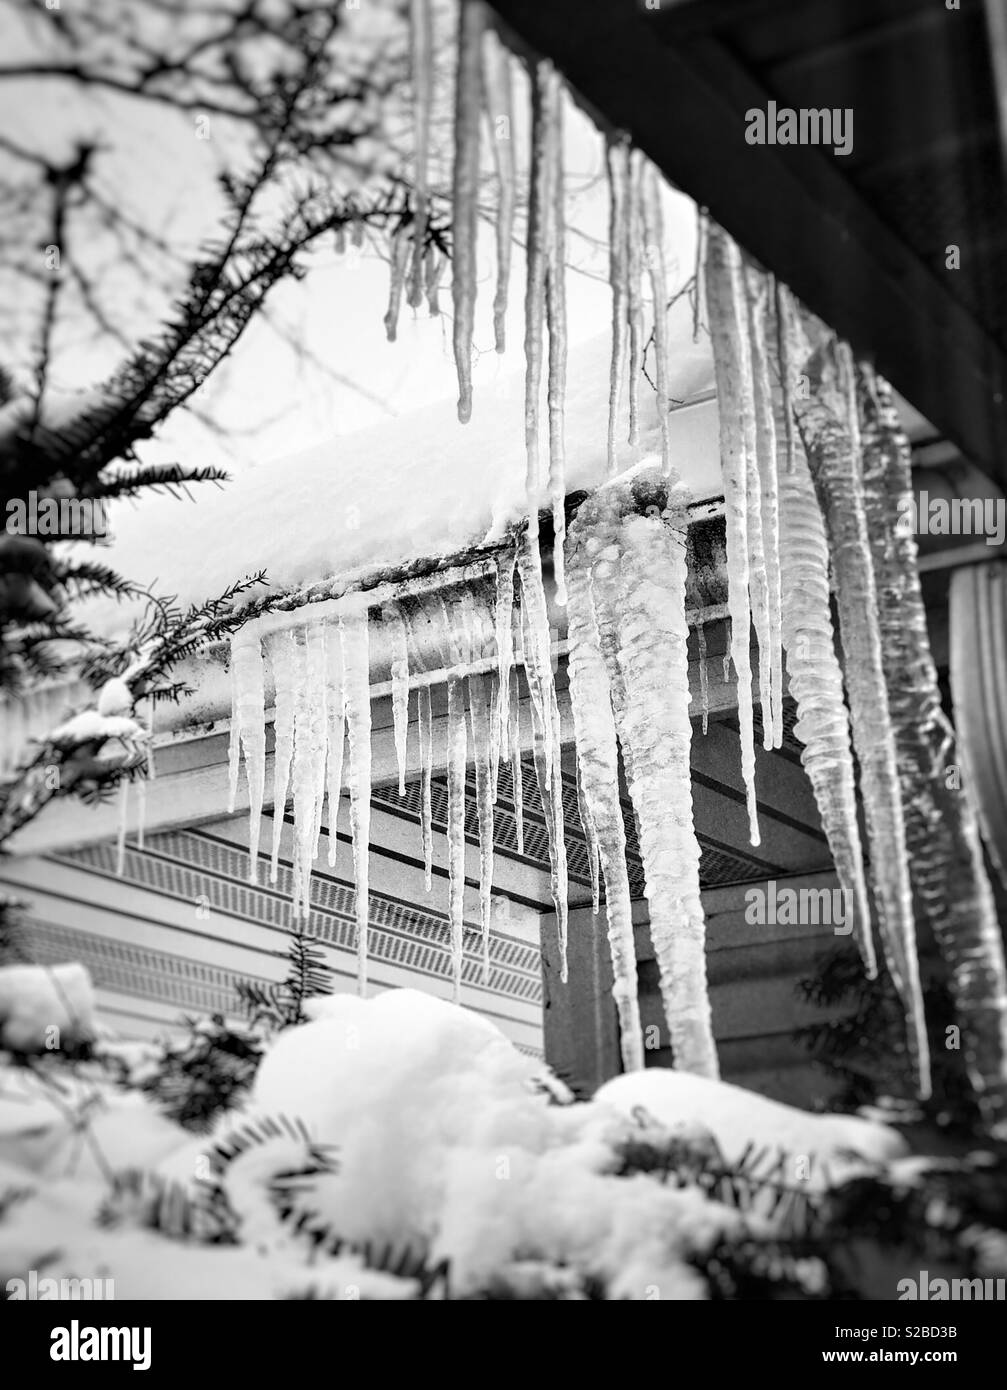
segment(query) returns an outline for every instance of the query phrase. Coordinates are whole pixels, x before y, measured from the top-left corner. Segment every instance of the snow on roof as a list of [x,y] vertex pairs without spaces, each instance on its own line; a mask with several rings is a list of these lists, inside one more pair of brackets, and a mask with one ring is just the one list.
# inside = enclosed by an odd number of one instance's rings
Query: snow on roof
[[[477,386],[472,421],[464,426],[457,422],[454,399],[444,400],[287,458],[247,464],[222,488],[198,487],[191,502],[162,494],[115,505],[110,519],[114,545],[108,559],[124,576],[188,603],[214,596],[240,577],[265,568],[270,588],[286,590],[361,568],[394,566],[418,558],[446,556],[499,534],[525,511],[523,370],[499,370],[495,379]],[[708,343],[693,344],[690,323],[677,315],[670,394],[678,402],[699,402],[671,414],[674,454],[683,478],[698,499],[720,492],[717,420]],[[607,332],[570,351],[566,418],[567,492],[597,486],[605,477],[610,337]],[[659,446],[653,390],[641,383],[642,439],[637,450],[622,443],[618,461],[623,468]],[[92,617],[99,625],[121,627],[122,608]],[[546,424],[543,410],[543,456],[547,463]]]

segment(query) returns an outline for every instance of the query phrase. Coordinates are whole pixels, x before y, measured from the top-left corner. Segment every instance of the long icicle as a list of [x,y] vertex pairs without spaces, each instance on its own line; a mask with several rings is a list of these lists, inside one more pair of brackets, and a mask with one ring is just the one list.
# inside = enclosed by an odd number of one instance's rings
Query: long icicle
[[328,847],[327,861],[330,867],[336,864],[338,843],[337,830],[342,782],[345,736],[345,698],[343,676],[342,644],[338,626],[333,624],[326,630],[326,687],[325,696],[326,718],[326,759]]
[[760,637],[760,667],[768,665],[770,721],[763,716],[764,747],[778,748],[783,744],[783,698],[779,524],[779,508],[777,478],[777,440],[767,346],[767,324],[770,290],[769,278],[750,264],[745,267],[750,336],[756,435],[756,463],[761,495],[760,513],[765,571],[767,583],[768,620],[767,627],[768,663],[763,663]]
[[307,678],[315,704],[318,723],[318,744],[317,757],[314,767],[314,822],[312,834],[312,858],[317,859],[318,855],[325,803],[328,736],[327,702],[328,698],[327,657],[328,640],[325,623],[318,622],[309,626],[307,644]]
[[365,604],[355,607],[346,606],[339,620],[342,651],[346,719],[349,749],[349,790],[354,869],[355,909],[358,967],[357,989],[362,998],[366,996],[368,977],[370,799],[371,791],[371,723],[368,616]]
[[[660,426],[662,468],[666,477],[670,478],[674,471],[671,455],[667,306],[668,302],[660,189],[657,170],[649,164],[644,168],[641,178],[642,210],[647,264],[653,301],[656,403]],[[642,160],[643,156],[635,153],[634,159]]]
[[628,382],[629,422],[628,443],[635,447],[640,443],[640,378],[642,374],[644,343],[644,316],[642,290],[643,256],[643,229],[641,181],[644,163],[640,159],[631,161],[627,197],[626,233],[627,237],[627,305],[629,336]]
[[562,91],[557,77],[548,114],[547,157],[551,165],[550,184],[552,208],[547,237],[547,275],[546,290],[549,345],[548,352],[548,406],[550,453],[549,481],[554,535],[553,550],[553,572],[556,602],[562,606],[567,602],[564,572],[565,500],[565,405],[568,349],[565,274],[566,237],[565,232],[565,191],[563,161]]
[[249,881],[254,884],[258,879],[258,860],[264,792],[266,757],[264,670],[260,639],[255,623],[247,623],[231,639],[231,660],[235,689],[235,703],[232,712],[232,734],[239,737],[244,758],[249,796]]
[[505,329],[508,304],[516,205],[516,167],[513,135],[514,113],[509,51],[491,25],[486,31],[483,46],[483,71],[484,91],[497,184],[496,241],[497,263],[497,278],[493,309],[495,348],[498,353],[505,352],[506,336]]
[[699,673],[701,697],[702,731],[704,736],[708,734],[709,705],[709,683],[707,661],[707,648],[704,623],[700,619],[696,625],[696,633],[699,667]]
[[912,516],[911,446],[901,426],[890,385],[863,364],[858,371],[862,426],[865,502],[877,575],[882,653],[897,751],[913,897],[949,969],[952,995],[962,1030],[966,1065],[987,1123],[993,1128],[1007,1119],[1007,972],[1002,939],[975,815],[964,792],[948,784],[947,769],[960,761],[955,732],[943,712],[937,672],[931,652],[918,568],[916,538],[904,519]]
[[477,817],[479,844],[480,874],[479,890],[482,949],[482,976],[484,985],[489,983],[491,902],[494,865],[494,813],[491,774],[491,709],[486,676],[476,672],[468,677],[468,690],[471,721],[471,734],[475,768]]
[[826,525],[839,614],[847,691],[852,715],[853,746],[859,762],[871,857],[871,874],[881,936],[888,968],[906,1012],[908,1040],[922,1092],[928,1088],[928,1053],[905,834],[894,733],[888,707],[878,615],[878,598],[867,527],[862,470],[845,419],[845,399],[836,408],[827,399],[826,379],[834,369],[834,359],[828,350],[819,350],[811,367],[814,386],[810,400],[794,400],[797,419]]
[[295,641],[293,631],[289,629],[268,635],[265,644],[273,675],[274,693],[274,766],[273,789],[273,834],[270,870],[270,882],[277,883],[279,857],[293,751],[295,695],[299,678],[303,680],[303,670],[298,670],[298,661],[303,659],[303,648],[299,648]]
[[463,425],[471,419],[473,334],[477,287],[477,242],[480,147],[480,124],[482,104],[482,39],[486,21],[484,0],[460,0],[454,120],[454,158],[452,187],[454,238],[452,293],[454,315],[453,346],[459,387],[458,418]]
[[736,247],[724,231],[711,221],[706,238],[705,281],[716,377],[720,438],[720,454],[724,480],[728,570],[728,601],[731,629],[730,655],[736,674],[742,774],[745,785],[751,844],[760,844],[755,785],[755,764],[750,637],[748,514],[748,466],[742,404],[750,375],[746,335],[737,310],[743,299],[740,284],[740,258]]
[[[844,925],[849,925],[869,978],[875,978],[877,970],[858,819],[854,770],[842,673],[836,652],[830,600],[829,554],[825,528],[806,458],[798,439],[793,457],[786,436],[778,431],[777,456],[781,534],[781,619],[790,689],[798,710],[794,732],[802,744],[801,761],[810,782],[845,901]],[[780,341],[793,339],[795,326],[787,292],[782,285],[777,299]],[[788,356],[796,355],[796,347],[788,341]]]
[[[660,970],[661,990],[677,1068],[716,1078],[718,1065],[711,1024],[705,964],[705,925],[699,886],[700,851],[693,827],[690,761],[691,736],[685,555],[686,513],[682,501],[657,466],[635,471],[628,482],[607,485],[581,506],[571,532],[585,535],[584,552],[589,556],[599,652],[606,666],[612,708],[640,834],[652,938]],[[642,514],[656,505],[662,514]]]
[[494,632],[497,657],[498,690],[494,739],[492,754],[492,773],[494,792],[498,784],[499,764],[502,753],[508,746],[511,676],[514,655],[513,644],[513,619],[516,549],[511,545],[497,557],[496,567],[494,605]]
[[424,267],[429,210],[428,201],[428,183],[433,72],[433,21],[431,0],[409,0],[414,125],[415,129],[414,212],[412,242],[412,255],[407,302],[412,309],[420,308],[424,295]]
[[432,891],[433,836],[432,825],[432,790],[433,730],[431,693],[429,685],[423,684],[418,689],[418,729],[421,765],[421,831],[424,859],[424,886],[427,893]]
[[451,675],[448,680],[447,744],[448,820],[447,833],[449,881],[449,907],[453,996],[455,1003],[460,1001],[463,961],[464,933],[465,843],[465,813],[467,744],[465,703],[463,678]]
[[547,259],[547,230],[552,209],[550,193],[550,163],[548,156],[549,113],[555,77],[548,63],[542,60],[534,63],[532,75],[531,165],[529,182],[525,304],[525,401],[526,503],[529,536],[537,545],[541,480],[539,411],[542,379]]
[[323,704],[320,696],[324,681],[324,647],[318,641],[323,635],[320,623],[308,629],[298,629],[295,639],[303,649],[303,677],[298,683],[295,693],[294,749],[292,766],[293,822],[292,914],[295,920],[308,918],[310,909],[310,881],[316,841],[318,782],[319,767],[324,771],[326,730]]
[[515,669],[513,678],[514,686],[510,702],[510,719],[509,742],[515,822],[516,850],[519,856],[524,856],[523,773],[521,734],[521,711],[519,675]]
[[627,867],[625,833],[619,789],[618,750],[607,667],[601,650],[591,592],[590,565],[585,548],[578,543],[580,528],[575,522],[568,541],[569,578],[568,633],[570,644],[568,667],[574,723],[579,785],[584,805],[583,819],[589,836],[589,853],[598,855],[606,889],[606,925],[614,978],[613,991],[619,1021],[622,1062],[626,1072],[644,1068],[644,1059],[631,896]]
[[612,337],[610,371],[607,445],[608,473],[614,476],[618,465],[616,440],[618,417],[625,374],[629,285],[629,252],[628,223],[630,199],[630,159],[628,143],[624,135],[608,135],[606,142],[606,163],[609,191],[609,278],[612,295]]
[[390,673],[392,692],[392,707],[394,738],[398,772],[398,788],[400,796],[405,796],[406,783],[408,721],[410,679],[407,628],[400,610],[391,604],[385,611],[385,622],[391,628],[392,650]]
[[543,582],[539,548],[526,531],[518,553],[518,571],[521,582],[522,628],[526,678],[531,696],[532,719],[537,771],[550,845],[551,892],[557,916],[561,981],[567,980],[568,887],[560,754],[559,719],[552,665],[551,634]]

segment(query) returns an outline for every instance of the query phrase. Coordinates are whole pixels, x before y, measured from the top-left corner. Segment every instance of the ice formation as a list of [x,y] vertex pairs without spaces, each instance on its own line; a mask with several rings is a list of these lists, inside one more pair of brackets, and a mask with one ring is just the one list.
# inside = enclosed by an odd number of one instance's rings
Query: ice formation
[[550,849],[551,892],[557,917],[561,980],[567,980],[568,888],[562,786],[560,723],[553,673],[551,635],[539,548],[533,541],[529,527],[518,544],[517,567],[521,588],[522,644],[526,680],[531,698],[534,763],[545,816]]
[[766,589],[766,614],[760,641],[760,689],[766,692],[763,701],[763,741],[766,748],[780,747],[783,734],[782,705],[783,700],[782,677],[781,590],[776,426],[767,341],[767,326],[772,322],[769,311],[770,278],[749,263],[744,269],[750,339],[755,425],[755,473],[752,479],[760,494],[759,514]]
[[961,791],[947,785],[946,769],[958,761],[955,734],[943,712],[936,668],[930,651],[925,611],[916,562],[916,539],[903,522],[906,501],[912,496],[910,446],[899,422],[890,386],[865,365],[858,372],[865,505],[877,582],[882,653],[901,784],[909,865],[917,911],[931,930],[950,971],[951,987],[962,1028],[966,1063],[981,1105],[992,1123],[1001,1125],[1007,1115],[1007,978],[1002,940],[973,809]]
[[464,687],[461,676],[450,676],[447,685],[447,773],[448,795],[447,824],[447,846],[449,877],[449,908],[453,997],[458,1002],[462,981],[464,938],[465,838],[465,810],[467,739]]
[[345,709],[349,757],[347,782],[349,791],[354,873],[358,969],[358,993],[366,994],[367,978],[369,908],[369,863],[371,780],[371,718],[368,616],[365,602],[361,601],[359,606],[348,608],[340,614],[339,627],[342,652]]
[[408,717],[410,684],[407,631],[403,618],[395,607],[390,606],[385,611],[385,623],[390,625],[393,633],[393,649],[391,663],[392,707],[395,745],[399,780],[399,794],[405,796],[406,780]]
[[476,799],[480,867],[479,888],[483,981],[489,983],[490,955],[490,917],[494,859],[494,793],[492,783],[492,709],[486,675],[478,673],[468,677],[468,697],[471,725],[471,739],[475,769]]
[[909,1045],[913,1050],[921,1091],[929,1090],[929,1061],[895,738],[890,715],[883,662],[878,599],[868,528],[861,462],[845,419],[845,393],[837,386],[833,351],[827,346],[816,352],[807,366],[815,386],[808,399],[795,399],[794,408],[825,523],[834,578],[854,748],[859,763],[871,858],[871,874],[880,933],[888,968],[906,1010]]
[[609,184],[610,209],[609,226],[609,278],[612,294],[612,351],[609,386],[608,446],[608,466],[610,474],[616,473],[618,460],[616,441],[619,411],[626,368],[627,324],[630,279],[629,270],[630,149],[624,136],[609,135],[606,146],[606,166]]
[[580,540],[580,529],[575,521],[570,534],[568,578],[568,632],[570,647],[568,667],[577,751],[578,780],[583,804],[582,819],[590,834],[592,854],[596,848],[605,884],[606,924],[614,977],[613,991],[619,1019],[622,1062],[627,1072],[645,1066],[638,994],[636,955],[624,827],[619,789],[618,744],[609,688],[609,678],[598,635],[592,591],[591,561],[587,553],[587,538]]
[[790,693],[797,705],[795,733],[802,743],[801,761],[811,783],[839,881],[852,911],[853,934],[870,977],[877,973],[858,822],[853,762],[842,675],[835,649],[830,603],[828,546],[824,526],[807,463],[799,443],[791,462],[784,442],[778,453],[782,598],[782,633],[786,651]]
[[570,656],[571,678],[579,687],[573,703],[583,790],[599,839],[608,902],[610,872],[615,911],[609,906],[616,998],[628,1035],[623,1038],[624,1057],[634,1066],[641,1064],[636,1028],[636,961],[624,874],[624,846],[614,765],[617,734],[638,823],[653,943],[660,970],[661,988],[676,1067],[708,1076],[719,1074],[706,980],[705,925],[699,886],[700,851],[693,827],[690,761],[691,733],[685,600],[685,507],[674,483],[669,484],[663,465],[634,468],[624,479],[613,480],[583,503],[570,529],[569,566],[576,617]]
[[454,353],[459,385],[458,419],[465,424],[471,418],[473,333],[477,286],[476,246],[480,163],[480,121],[482,105],[482,42],[486,21],[485,7],[481,0],[464,0],[459,9],[458,58],[455,97],[455,134],[452,197],[454,234],[452,296],[454,313],[453,336]]
[[415,135],[414,219],[407,303],[412,309],[420,308],[424,292],[424,268],[428,219],[428,169],[430,150],[431,111],[433,88],[433,31],[432,0],[409,0],[412,80]]
[[709,224],[706,241],[705,283],[716,374],[727,538],[728,594],[731,634],[730,654],[736,674],[742,764],[752,845],[760,844],[755,785],[754,729],[750,651],[751,612],[749,590],[752,569],[749,544],[750,498],[748,477],[751,442],[745,420],[754,414],[750,386],[750,355],[746,325],[742,318],[744,303],[740,256],[736,246],[718,226]]
[[505,351],[505,322],[507,309],[516,205],[516,174],[513,133],[514,115],[509,51],[491,25],[486,30],[483,47],[483,84],[497,183],[496,241],[497,257],[497,278],[493,309],[495,348],[499,354]]

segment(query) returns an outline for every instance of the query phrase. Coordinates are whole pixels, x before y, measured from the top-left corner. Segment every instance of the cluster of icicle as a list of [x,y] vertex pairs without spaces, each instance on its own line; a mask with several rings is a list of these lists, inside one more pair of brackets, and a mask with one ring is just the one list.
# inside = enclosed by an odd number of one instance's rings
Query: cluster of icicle
[[687,510],[679,486],[667,478],[662,464],[642,465],[599,489],[581,505],[567,539],[569,670],[583,820],[592,858],[600,861],[606,895],[606,914],[625,1069],[643,1067],[635,948],[618,769],[620,752],[638,825],[653,942],[676,1067],[715,1078],[719,1073],[706,980],[704,916],[700,898],[700,849],[693,827],[690,761],[691,731],[685,595]]
[[[974,816],[965,797],[945,785],[945,767],[953,761],[953,734],[944,716],[928,639],[913,538],[897,523],[911,491],[909,444],[900,428],[888,386],[796,305],[785,290],[747,261],[721,228],[708,226],[704,279],[717,376],[726,507],[731,649],[738,679],[742,756],[750,807],[754,808],[754,754],[749,629],[753,623],[759,646],[759,682],[765,743],[778,742],[783,691],[777,655],[781,638],[803,754],[866,970],[876,972],[867,878],[885,964],[905,1008],[909,1046],[921,1095],[929,1094],[929,1057],[917,944],[917,920],[928,925],[949,967],[971,1079],[990,1119],[1002,1119],[1007,1101],[1007,994],[1003,951]],[[855,752],[865,812],[869,872],[866,876],[856,808],[853,756]],[[839,623],[840,664],[829,599],[833,590]]]
[[[566,979],[567,893],[559,713],[553,675],[551,634],[538,551],[526,535],[499,555],[491,594],[471,583],[440,595],[437,623],[443,660],[432,673],[419,660],[407,604],[355,594],[336,601],[320,618],[306,605],[279,627],[272,616],[245,624],[231,639],[232,711],[229,768],[231,810],[236,804],[242,759],[248,785],[250,878],[257,882],[263,808],[274,806],[269,880],[278,882],[281,857],[291,862],[291,897],[294,919],[310,918],[312,869],[325,828],[330,866],[336,865],[340,794],[346,783],[352,846],[359,992],[367,992],[369,900],[368,859],[372,782],[371,687],[372,641],[376,629],[389,662],[393,733],[400,794],[406,791],[411,702],[415,704],[415,741],[420,779],[421,833],[427,892],[433,887],[432,778],[436,769],[446,769],[448,902],[453,988],[457,999],[463,978],[467,766],[474,763],[478,830],[482,977],[489,982],[494,819],[501,761],[511,762],[519,853],[523,853],[521,703],[517,669],[523,668],[529,698],[534,762],[545,815],[552,867],[552,890],[562,952],[561,973]],[[272,789],[267,789],[267,666],[273,691]],[[434,720],[432,686],[446,687],[446,715]],[[292,801],[292,836],[285,847],[285,805]]]

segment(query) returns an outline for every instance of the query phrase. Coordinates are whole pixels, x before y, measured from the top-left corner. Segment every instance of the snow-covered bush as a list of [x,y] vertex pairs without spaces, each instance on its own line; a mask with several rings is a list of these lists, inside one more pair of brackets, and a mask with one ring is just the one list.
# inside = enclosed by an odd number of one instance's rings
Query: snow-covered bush
[[[0,1054],[0,1289],[42,1267],[49,1278],[111,1278],[117,1298],[576,1298],[687,1299],[738,1295],[825,1297],[847,1279],[835,1248],[834,1211],[864,1224],[882,1189],[907,1222],[924,1193],[920,1163],[907,1160],[895,1131],[859,1118],[808,1115],[724,1084],[670,1071],[639,1073],[610,1081],[591,1102],[573,1102],[562,1086],[480,1015],[412,990],[393,990],[366,1001],[343,994],[298,1001],[298,1022],[232,1028],[221,1019],[194,1024],[189,1049],[95,1039],[88,1056],[73,1059],[43,1046]],[[23,1043],[29,1009],[12,967],[0,970],[0,1030],[16,1024]],[[972,1210],[949,1233],[962,1269],[991,1258]],[[207,1059],[215,1047],[243,1061],[242,1083],[217,1085]],[[36,1033],[53,1002],[37,993]],[[198,1103],[183,1105],[187,1077]]]

